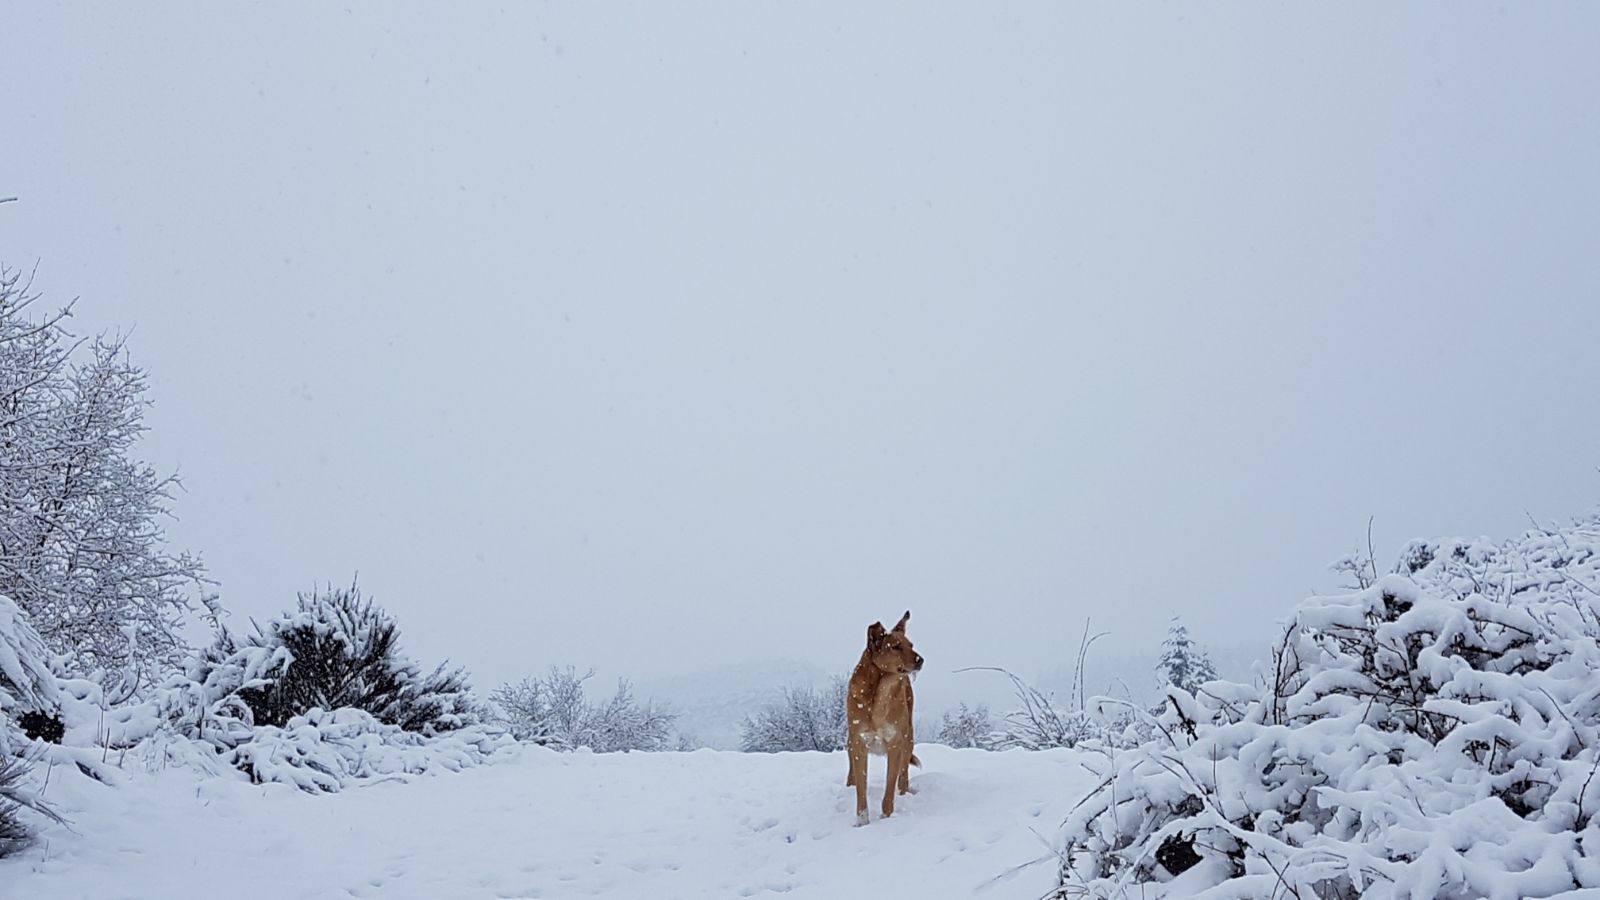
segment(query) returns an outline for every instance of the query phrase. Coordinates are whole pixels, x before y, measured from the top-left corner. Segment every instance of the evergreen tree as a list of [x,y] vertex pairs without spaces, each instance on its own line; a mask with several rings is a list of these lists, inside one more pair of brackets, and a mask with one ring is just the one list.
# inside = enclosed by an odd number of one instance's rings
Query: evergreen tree
[[1207,653],[1194,644],[1179,617],[1173,616],[1166,639],[1162,642],[1162,651],[1156,665],[1158,677],[1166,684],[1171,684],[1193,694],[1201,684],[1218,677],[1214,666]]
[[330,710],[351,707],[364,710],[382,722],[430,735],[455,729],[477,721],[465,671],[440,667],[428,674],[400,652],[398,624],[388,612],[368,601],[353,584],[350,589],[330,589],[301,594],[295,611],[284,614],[247,638],[245,650],[286,648],[288,663],[280,670],[237,692],[252,713],[254,724],[280,726],[314,708]]

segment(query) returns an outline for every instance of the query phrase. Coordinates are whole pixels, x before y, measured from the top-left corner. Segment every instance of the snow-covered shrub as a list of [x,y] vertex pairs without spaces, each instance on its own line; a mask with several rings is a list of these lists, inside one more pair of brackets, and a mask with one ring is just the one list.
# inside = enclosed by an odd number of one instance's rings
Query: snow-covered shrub
[[22,728],[20,720],[29,715],[53,718],[59,710],[61,699],[56,677],[50,666],[51,654],[43,639],[31,625],[25,613],[8,597],[0,594],[0,757],[10,756],[20,745]]
[[1192,694],[1203,683],[1216,679],[1217,675],[1215,668],[1208,654],[1194,644],[1187,629],[1175,615],[1169,627],[1168,634],[1161,646],[1161,652],[1156,664],[1157,675],[1163,684],[1174,685]]
[[149,692],[149,698],[138,703],[109,704],[101,684],[87,679],[62,680],[62,712],[67,724],[66,746],[48,749],[51,761],[75,767],[98,780],[114,782],[122,765],[140,765],[152,769],[182,766],[210,775],[232,774],[259,782],[285,783],[312,792],[333,792],[357,779],[458,769],[483,763],[514,741],[498,727],[470,724],[440,732],[411,731],[355,708],[325,710],[315,707],[278,725],[254,725],[252,709],[240,697],[245,689],[269,683],[291,664],[287,647],[235,646],[225,635],[180,673]]
[[458,771],[480,764],[511,742],[504,733],[473,725],[432,737],[382,722],[361,709],[346,708],[329,711],[318,709],[290,718],[283,727],[264,726],[257,729],[251,741],[240,744],[228,753],[227,761],[257,782],[285,783],[312,793],[335,792],[352,780],[421,774],[439,770]]
[[289,667],[292,657],[288,648],[237,644],[227,630],[221,630],[212,645],[191,655],[182,671],[169,676],[141,702],[114,704],[98,682],[88,679],[65,679],[60,682],[65,700],[62,713],[66,723],[66,744],[77,746],[98,746],[123,750],[165,733],[203,743],[219,754],[254,738],[256,726],[253,711],[241,696],[245,690],[266,688]]
[[746,719],[741,730],[741,749],[747,752],[816,751],[834,751],[844,748],[846,736],[845,712],[847,703],[848,679],[836,676],[823,691],[812,687],[784,688],[777,698]]
[[24,750],[26,738],[24,722],[31,715],[53,720],[62,702],[55,677],[49,666],[50,656],[43,640],[31,626],[22,610],[7,597],[0,595],[0,857],[24,846],[29,836],[22,814],[24,808],[46,817],[59,820],[28,784],[29,760],[16,755]]
[[602,704],[589,701],[585,686],[593,671],[578,674],[577,669],[552,667],[543,677],[527,677],[501,686],[491,695],[489,709],[494,720],[519,740],[563,750],[586,747],[596,752],[654,751],[668,749],[675,715],[649,701],[638,702],[627,679],[619,681],[616,692]]
[[1113,745],[1124,743],[1124,734],[1129,726],[1126,709],[1119,705],[1091,705],[1082,700],[1076,708],[1066,709],[1057,704],[1052,695],[1047,695],[1009,671],[1002,670],[1013,686],[1018,705],[1003,715],[989,739],[990,749],[1015,749],[1036,750],[1077,747],[1084,744]]
[[943,712],[937,734],[937,742],[956,748],[995,749],[997,735],[995,725],[987,705],[981,704],[970,707],[963,701],[957,708]]
[[[260,782],[281,782],[314,792],[335,791],[355,779],[457,769],[482,763],[513,741],[501,729],[475,723],[475,703],[463,685],[442,700],[413,705],[412,709],[445,710],[415,727],[419,718],[403,715],[411,684],[430,685],[429,680],[411,681],[417,669],[395,653],[392,632],[375,664],[337,669],[358,683],[376,669],[388,685],[399,685],[399,693],[369,692],[364,684],[326,694],[342,702],[386,698],[375,706],[396,719],[389,722],[369,711],[349,706],[325,708],[315,705],[276,724],[259,722],[249,697],[265,695],[294,675],[297,649],[305,643],[275,640],[279,632],[270,627],[241,642],[222,629],[213,644],[188,658],[182,671],[169,676],[138,702],[113,702],[100,682],[84,678],[59,679],[60,712],[65,725],[64,745],[43,751],[51,762],[74,767],[95,779],[114,783],[125,763],[157,768],[180,765],[211,775],[233,774]],[[322,634],[342,647],[363,648],[372,628],[345,644],[332,636],[352,634],[325,628]],[[314,631],[320,621],[313,616],[297,621]],[[332,665],[343,664],[332,654],[313,658]],[[302,689],[308,678],[293,683]]]
[[543,679],[529,676],[518,681],[503,684],[490,693],[487,710],[489,717],[507,730],[515,740],[547,746],[552,743],[554,730]]
[[1001,673],[1011,682],[1017,705],[1003,715],[989,739],[990,748],[1035,750],[1076,747],[1087,744],[1114,745],[1127,743],[1138,731],[1125,705],[1089,704],[1085,673],[1089,650],[1107,632],[1093,632],[1090,622],[1086,620],[1074,660],[1067,707],[1059,705],[1052,694],[1047,694],[1006,669],[994,667],[973,667],[958,671],[988,671]]
[[597,752],[655,751],[668,749],[674,715],[648,701],[641,703],[634,698],[630,682],[624,679],[619,681],[617,689],[605,702],[591,707],[576,745],[589,747]]
[[1600,638],[1600,520],[1590,519],[1550,532],[1538,530],[1499,544],[1484,539],[1414,542],[1394,571],[1355,593],[1307,600],[1293,613],[1254,687],[1213,680],[1190,692],[1169,686],[1157,738],[1094,763],[1101,783],[1065,822],[1061,895],[1246,898],[1543,897],[1600,884]]
[[44,799],[41,792],[32,782],[32,760],[26,757],[0,756],[0,858],[26,845],[30,838],[30,831],[23,819],[24,811],[43,819],[64,824],[65,820]]
[[528,676],[518,681],[501,685],[490,696],[490,711],[495,720],[518,740],[561,749],[574,749],[577,745],[571,742],[583,731],[590,707],[584,684],[593,674],[592,670],[580,675],[574,667],[561,668],[552,666],[543,677]]
[[258,674],[258,683],[241,688],[237,694],[251,710],[254,724],[284,726],[290,719],[316,709],[362,709],[381,721],[407,730],[431,734],[461,727],[476,719],[464,671],[441,667],[427,674],[399,651],[397,621],[353,587],[300,593],[295,611],[285,613],[245,639],[246,650],[287,650],[287,662],[282,667]]
[[0,756],[0,857],[4,857],[26,845],[30,834],[20,816],[21,804],[10,798],[12,794],[21,790],[27,770],[22,760],[12,757]]

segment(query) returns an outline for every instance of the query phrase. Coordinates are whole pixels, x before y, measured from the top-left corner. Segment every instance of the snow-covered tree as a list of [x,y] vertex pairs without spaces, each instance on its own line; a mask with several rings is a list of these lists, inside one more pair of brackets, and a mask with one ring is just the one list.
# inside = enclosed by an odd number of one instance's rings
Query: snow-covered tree
[[279,670],[259,677],[256,684],[241,688],[239,695],[252,711],[254,724],[279,726],[314,709],[361,708],[381,722],[428,734],[452,730],[475,721],[476,713],[464,670],[441,667],[427,674],[400,651],[398,624],[390,614],[364,597],[354,584],[348,589],[322,589],[298,595],[296,610],[283,614],[244,640],[247,650],[284,648],[288,662]]
[[0,269],[0,589],[28,613],[34,627],[74,673],[95,674],[121,696],[141,691],[178,666],[186,649],[179,630],[186,614],[197,607],[213,617],[219,608],[199,558],[169,549],[163,527],[177,483],[134,455],[143,432],[148,386],[144,371],[131,361],[121,340],[73,340],[62,328],[67,311],[34,317],[36,297],[18,271]]
[[953,710],[943,712],[937,734],[937,742],[956,748],[994,749],[996,738],[996,728],[987,705],[981,704],[970,707],[964,701]]
[[530,676],[517,681],[502,684],[489,695],[488,713],[517,740],[542,745],[549,745],[553,741],[555,730],[543,679]]
[[675,716],[649,701],[641,702],[634,699],[630,682],[625,679],[619,681],[617,689],[606,701],[591,708],[583,730],[582,744],[598,752],[656,751],[668,749]]
[[1401,898],[1546,897],[1600,887],[1600,648],[1600,517],[1552,530],[1538,529],[1507,541],[1449,539],[1412,542],[1392,573],[1353,593],[1305,600],[1293,614],[1251,686],[1212,680],[1195,694],[1171,685],[1153,738],[1135,749],[1090,759],[1098,786],[1077,805],[1063,827],[1061,896]]
[[1163,684],[1174,685],[1193,694],[1200,685],[1217,677],[1214,665],[1205,651],[1194,644],[1179,617],[1173,616],[1167,635],[1161,646],[1161,653],[1156,663],[1157,675]]
[[741,749],[747,752],[803,751],[807,750],[832,751],[843,749],[846,736],[845,714],[848,691],[848,679],[836,676],[825,690],[808,687],[784,688],[778,697],[745,720],[741,730]]

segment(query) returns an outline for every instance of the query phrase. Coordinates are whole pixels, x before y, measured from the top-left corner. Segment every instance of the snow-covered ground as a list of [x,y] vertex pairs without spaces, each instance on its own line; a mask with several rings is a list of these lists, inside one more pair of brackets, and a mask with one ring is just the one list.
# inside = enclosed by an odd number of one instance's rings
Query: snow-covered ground
[[685,753],[559,754],[530,746],[501,762],[462,772],[353,786],[336,795],[310,796],[283,785],[256,785],[177,769],[131,776],[116,789],[57,772],[47,794],[73,826],[46,828],[36,846],[0,863],[0,898],[173,898],[204,895],[237,898],[671,898],[1038,897],[1053,884],[1055,866],[1048,861],[994,881],[1012,868],[1045,854],[1068,808],[1093,785],[1072,751],[990,753],[919,745],[925,767],[912,775],[918,794],[901,798],[893,819],[878,819],[883,759],[872,759],[872,824],[854,828],[853,795],[843,784],[846,761],[842,753],[745,754],[706,750]]

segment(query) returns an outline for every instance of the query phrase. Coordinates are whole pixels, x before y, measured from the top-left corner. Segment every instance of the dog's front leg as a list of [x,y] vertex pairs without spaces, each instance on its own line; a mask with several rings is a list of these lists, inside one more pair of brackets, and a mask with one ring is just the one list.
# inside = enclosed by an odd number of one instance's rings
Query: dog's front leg
[[853,777],[856,799],[856,807],[857,825],[864,825],[868,823],[867,800],[867,749],[863,739],[859,734],[851,733],[848,750],[850,771]]
[[894,800],[900,771],[906,764],[907,754],[898,742],[892,742],[887,750],[887,765],[885,791],[882,803],[882,815],[886,818],[892,816],[894,809]]

